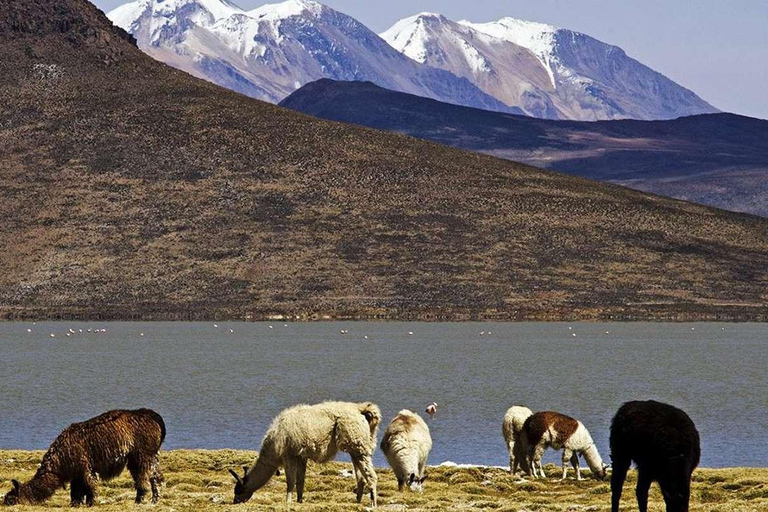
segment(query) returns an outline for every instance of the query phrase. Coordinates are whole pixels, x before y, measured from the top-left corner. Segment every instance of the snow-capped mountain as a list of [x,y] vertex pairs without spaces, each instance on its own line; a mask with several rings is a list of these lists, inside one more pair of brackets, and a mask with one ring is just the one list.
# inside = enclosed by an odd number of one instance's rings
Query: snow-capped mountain
[[308,0],[291,0],[246,11],[224,0],[137,0],[117,8],[107,15],[112,21],[135,36],[141,49],[157,59],[205,79],[259,99],[278,102],[304,84],[321,78],[370,81],[389,89],[415,94],[457,104],[499,111],[520,112],[482,91],[470,81],[446,71],[415,62],[397,51],[358,21],[319,3]]
[[491,36],[467,26],[452,21],[439,14],[423,13],[402,20],[381,35],[391,46],[417,62],[450,71],[471,81],[484,91],[509,105],[519,106],[526,114],[536,117],[557,118],[561,116],[550,98],[554,88],[546,71],[534,54],[525,47],[503,39]]
[[717,110],[690,91],[628,56],[622,49],[601,42],[587,35],[545,24],[506,18],[489,23],[454,22],[440,15],[424,13],[400,21],[380,35],[392,46],[415,61],[446,70],[469,79],[484,91],[510,105],[518,105],[530,116],[580,120],[631,119],[669,119],[687,115],[716,112]]

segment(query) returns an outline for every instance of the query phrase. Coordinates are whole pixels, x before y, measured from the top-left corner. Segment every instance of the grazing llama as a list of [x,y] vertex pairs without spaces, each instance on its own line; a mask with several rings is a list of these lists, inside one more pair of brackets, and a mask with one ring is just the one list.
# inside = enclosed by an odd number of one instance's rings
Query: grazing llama
[[419,415],[409,410],[401,410],[390,423],[384,433],[380,446],[394,472],[398,482],[398,488],[401,493],[407,481],[412,491],[423,492],[423,484],[427,477],[425,469],[429,453],[432,447],[432,442],[428,426]]
[[546,478],[541,462],[541,458],[548,447],[558,450],[563,449],[562,462],[563,468],[562,479],[566,479],[569,460],[576,471],[577,480],[581,479],[579,463],[579,454],[583,456],[591,470],[594,478],[602,480],[606,475],[606,469],[590,434],[582,423],[568,416],[552,411],[536,412],[526,420],[524,427],[524,442],[527,446],[528,456],[528,463],[534,478],[537,478],[537,466],[542,477]]
[[287,485],[287,502],[291,502],[295,486],[298,502],[302,502],[307,464],[309,460],[320,463],[330,462],[339,451],[348,453],[351,457],[357,484],[356,492],[358,504],[361,500],[366,486],[370,489],[371,502],[375,508],[377,501],[377,476],[374,469],[372,458],[376,443],[376,435],[381,416],[378,406],[372,403],[325,402],[317,405],[298,405],[285,410],[274,419],[264,438],[259,455],[253,466],[241,477],[231,469],[229,470],[236,481],[234,503],[248,502],[253,493],[265,485],[281,466],[285,469]]
[[654,401],[631,401],[621,406],[611,422],[610,443],[613,468],[611,483],[613,512],[618,512],[623,485],[632,460],[636,463],[638,471],[636,497],[640,511],[645,512],[647,508],[648,494],[651,483],[657,480],[666,504],[666,512],[688,512],[689,506],[691,477],[700,460],[700,440],[698,432],[690,417],[683,411],[670,405]]
[[34,477],[24,485],[12,479],[13,489],[4,497],[3,504],[8,505],[33,505],[43,503],[59,489],[70,483],[71,506],[77,506],[84,503],[92,507],[97,496],[97,481],[117,478],[127,466],[133,478],[136,491],[135,503],[139,503],[151,488],[153,504],[158,500],[158,484],[163,482],[157,455],[166,434],[165,424],[161,416],[148,408],[133,411],[123,410],[111,411],[84,422],[72,424],[56,438],[46,453]]
[[526,449],[521,437],[525,421],[533,414],[529,408],[521,406],[514,406],[507,410],[503,420],[502,430],[504,438],[508,448],[510,464],[510,473],[515,474],[519,466],[524,472],[529,473],[526,453]]

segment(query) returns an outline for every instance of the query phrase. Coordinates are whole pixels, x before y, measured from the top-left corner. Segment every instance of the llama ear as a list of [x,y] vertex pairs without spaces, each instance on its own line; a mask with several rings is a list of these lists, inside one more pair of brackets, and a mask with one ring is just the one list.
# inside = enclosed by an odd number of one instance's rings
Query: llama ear
[[426,475],[425,473],[419,481],[419,482],[423,484],[425,482],[428,477],[427,473]]
[[416,479],[416,475],[413,473],[411,473],[409,477],[409,485],[413,484]]
[[245,465],[242,466],[244,474],[243,480],[244,479],[247,477],[249,467]]
[[242,479],[241,478],[233,469],[229,468],[228,470],[230,474],[234,477],[237,483],[242,483]]
[[20,483],[18,480],[14,479],[11,480],[14,490],[18,491],[20,487]]

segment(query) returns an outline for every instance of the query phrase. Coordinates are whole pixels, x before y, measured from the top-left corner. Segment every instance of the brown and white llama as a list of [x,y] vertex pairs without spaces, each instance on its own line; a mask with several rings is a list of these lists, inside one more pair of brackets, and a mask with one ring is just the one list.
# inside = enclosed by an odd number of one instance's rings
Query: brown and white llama
[[162,474],[159,466],[158,453],[166,434],[165,424],[161,416],[148,408],[133,411],[125,410],[110,411],[87,421],[70,425],[54,441],[46,453],[35,475],[29,482],[21,484],[16,480],[12,480],[13,489],[6,494],[3,500],[4,505],[33,505],[42,503],[67,484],[70,484],[71,506],[77,506],[84,503],[92,507],[97,496],[97,479],[110,480],[119,476],[127,466],[133,478],[136,491],[136,502],[140,503],[151,488],[152,502],[158,501],[158,484],[162,482]]
[[548,447],[558,450],[563,450],[562,461],[563,468],[562,479],[566,479],[568,463],[572,464],[576,472],[577,481],[581,479],[579,460],[579,455],[583,456],[591,470],[593,477],[600,480],[604,479],[606,475],[606,467],[603,463],[592,437],[584,425],[579,421],[563,414],[551,411],[536,412],[525,421],[523,432],[523,441],[527,447],[529,472],[534,478],[538,478],[537,467],[542,477],[546,478],[541,461],[543,455]]
[[700,459],[700,438],[694,423],[684,411],[670,405],[654,401],[633,401],[623,404],[614,417],[611,425],[610,442],[613,471],[611,480],[612,500],[612,512],[618,512],[623,485],[632,460],[636,463],[638,471],[636,495],[640,512],[646,512],[649,488],[653,481],[658,481],[668,512],[687,512],[689,508],[691,476]]

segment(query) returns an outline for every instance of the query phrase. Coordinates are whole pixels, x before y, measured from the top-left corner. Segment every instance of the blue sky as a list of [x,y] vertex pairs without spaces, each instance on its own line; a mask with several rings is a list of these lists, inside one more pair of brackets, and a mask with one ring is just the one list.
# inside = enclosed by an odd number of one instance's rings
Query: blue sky
[[[768,119],[768,0],[535,0],[356,0],[325,0],[325,4],[353,16],[377,32],[381,32],[399,19],[422,11],[439,12],[454,20],[488,21],[508,16],[548,23],[586,33],[603,41],[620,46],[631,56],[678,82],[722,110]],[[122,0],[94,0],[95,4],[104,10],[109,10],[126,1]],[[233,0],[242,8],[250,9],[268,2],[257,0]]]

